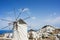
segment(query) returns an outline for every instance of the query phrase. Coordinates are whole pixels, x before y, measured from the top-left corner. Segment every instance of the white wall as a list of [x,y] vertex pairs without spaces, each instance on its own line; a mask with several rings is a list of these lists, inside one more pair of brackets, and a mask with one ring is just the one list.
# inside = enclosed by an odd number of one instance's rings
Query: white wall
[[18,30],[15,30],[14,33],[14,38],[11,40],[28,40],[27,33],[27,25],[25,24],[18,24]]
[[46,31],[49,32],[53,32],[51,31],[55,30],[55,28],[48,26],[50,27],[46,27]]
[[27,30],[27,25],[25,24],[18,24],[19,26],[18,25],[18,29],[20,36],[20,40],[28,40],[28,36],[27,33],[28,35]]

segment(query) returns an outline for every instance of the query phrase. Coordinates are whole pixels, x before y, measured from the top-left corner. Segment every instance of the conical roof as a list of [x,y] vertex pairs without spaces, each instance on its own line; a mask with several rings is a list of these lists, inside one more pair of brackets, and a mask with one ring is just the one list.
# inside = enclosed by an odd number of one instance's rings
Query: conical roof
[[22,19],[20,19],[18,20],[19,24],[26,24],[26,22]]

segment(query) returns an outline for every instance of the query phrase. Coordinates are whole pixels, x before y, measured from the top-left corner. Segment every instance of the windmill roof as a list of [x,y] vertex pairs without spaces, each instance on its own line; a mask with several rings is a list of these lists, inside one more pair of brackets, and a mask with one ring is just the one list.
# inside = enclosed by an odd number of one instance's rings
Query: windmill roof
[[22,19],[20,19],[18,20],[19,24],[26,24],[26,22]]

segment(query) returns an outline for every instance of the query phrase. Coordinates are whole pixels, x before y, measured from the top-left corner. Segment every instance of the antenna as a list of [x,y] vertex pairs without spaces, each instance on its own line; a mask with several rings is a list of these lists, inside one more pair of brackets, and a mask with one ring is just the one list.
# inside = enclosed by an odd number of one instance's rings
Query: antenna
[[22,20],[26,20],[30,18],[30,16],[27,17]]
[[16,21],[16,9],[14,7],[14,15]]

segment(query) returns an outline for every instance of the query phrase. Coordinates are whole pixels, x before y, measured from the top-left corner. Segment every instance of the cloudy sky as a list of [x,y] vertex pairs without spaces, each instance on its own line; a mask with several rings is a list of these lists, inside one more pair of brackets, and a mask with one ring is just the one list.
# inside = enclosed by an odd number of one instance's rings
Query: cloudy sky
[[[59,27],[60,29],[60,0],[0,0],[0,19],[3,19],[1,18],[14,21],[16,19],[14,18],[18,16],[21,11],[22,13],[20,16],[20,18],[24,18],[23,19],[29,16],[30,16],[32,17],[24,21],[28,22],[27,23],[29,27],[29,28],[38,29],[44,26],[45,25],[51,25],[57,27]],[[8,25],[8,23],[9,23],[11,22],[3,21],[0,20],[0,28],[4,27]],[[14,13],[14,9],[15,7],[15,11]],[[23,11],[21,10],[24,9]],[[6,27],[6,29],[7,29],[7,28]]]

